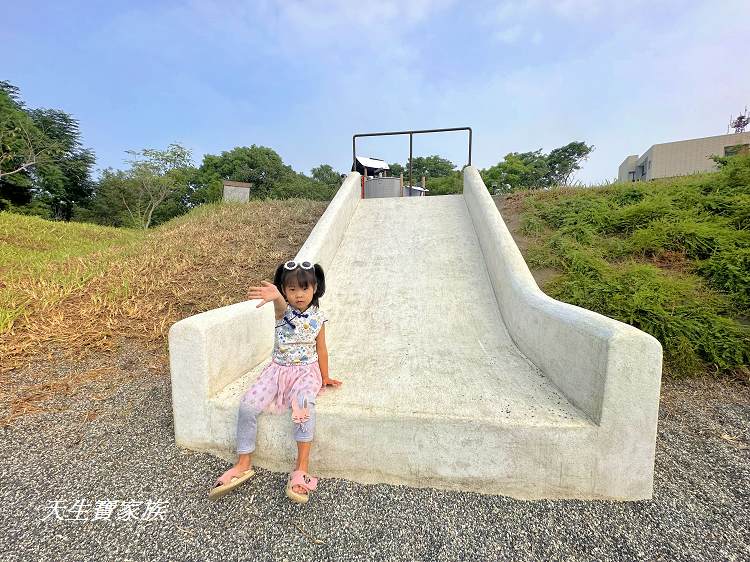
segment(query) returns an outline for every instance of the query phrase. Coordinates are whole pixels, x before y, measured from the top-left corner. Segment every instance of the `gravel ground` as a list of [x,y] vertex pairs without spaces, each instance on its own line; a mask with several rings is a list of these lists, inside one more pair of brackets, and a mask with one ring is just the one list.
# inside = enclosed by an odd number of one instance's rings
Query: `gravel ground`
[[[174,446],[168,373],[137,368],[148,362],[119,359],[121,365],[136,365],[132,380],[110,388],[111,397],[97,401],[85,396],[105,389],[93,386],[59,404],[65,411],[28,416],[2,430],[0,472],[2,500],[0,560],[347,560],[750,560],[750,388],[739,383],[709,381],[669,382],[664,384],[657,448],[654,500],[628,503],[565,501],[525,502],[502,497],[382,485],[361,485],[337,479],[323,480],[307,507],[290,503],[283,494],[285,475],[260,469],[254,478],[218,503],[207,501],[208,486],[228,465],[211,455],[183,451]],[[109,519],[93,520],[92,504],[103,500],[163,502],[162,518],[121,521],[121,504]],[[84,499],[89,508],[76,521],[75,501]],[[66,520],[57,520],[50,507],[57,499]],[[145,504],[134,512],[143,517]]]

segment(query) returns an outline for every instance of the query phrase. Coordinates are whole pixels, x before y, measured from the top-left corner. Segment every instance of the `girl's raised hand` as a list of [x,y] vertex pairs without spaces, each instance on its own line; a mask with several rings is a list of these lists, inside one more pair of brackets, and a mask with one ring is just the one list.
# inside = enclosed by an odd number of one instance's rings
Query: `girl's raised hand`
[[271,283],[266,281],[262,281],[262,287],[250,287],[248,291],[248,298],[251,300],[256,299],[260,299],[263,301],[255,307],[258,308],[269,302],[271,302],[279,298],[283,298],[276,286]]

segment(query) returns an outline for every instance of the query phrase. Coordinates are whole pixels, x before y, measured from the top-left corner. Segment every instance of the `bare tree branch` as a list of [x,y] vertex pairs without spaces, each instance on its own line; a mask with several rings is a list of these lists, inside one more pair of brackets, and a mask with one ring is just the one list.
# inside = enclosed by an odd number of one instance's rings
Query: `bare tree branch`
[[[0,178],[22,172],[39,165],[52,161],[51,153],[57,148],[57,143],[52,142],[40,144],[34,141],[26,127],[22,125],[18,125],[13,130],[0,130],[0,166],[5,162],[11,161],[20,157],[22,163],[9,171],[3,171],[0,167]],[[22,153],[15,153],[11,151],[10,140],[21,137],[23,141],[24,145]]]

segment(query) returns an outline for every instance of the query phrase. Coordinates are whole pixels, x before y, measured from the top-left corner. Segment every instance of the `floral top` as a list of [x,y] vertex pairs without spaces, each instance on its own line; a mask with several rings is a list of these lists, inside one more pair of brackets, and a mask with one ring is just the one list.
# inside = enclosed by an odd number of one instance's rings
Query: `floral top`
[[318,360],[316,344],[316,338],[327,319],[326,315],[316,306],[311,306],[303,313],[288,304],[282,319],[276,320],[274,347],[272,357],[274,362],[285,365],[309,364]]

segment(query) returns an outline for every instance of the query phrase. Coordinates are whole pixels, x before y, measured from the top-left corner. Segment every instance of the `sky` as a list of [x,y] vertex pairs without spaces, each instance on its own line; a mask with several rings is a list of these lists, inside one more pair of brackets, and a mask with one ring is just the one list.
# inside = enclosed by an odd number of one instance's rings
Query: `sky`
[[[586,185],[614,179],[625,156],[644,153],[652,144],[727,133],[728,119],[750,105],[750,75],[745,66],[750,43],[750,0],[556,0],[402,0],[123,1],[6,2],[0,27],[0,78],[18,86],[26,106],[62,109],[80,121],[83,145],[95,151],[97,168],[126,168],[127,150],[162,148],[175,141],[190,149],[197,166],[205,155],[254,144],[271,147],[297,171],[306,172],[324,162],[343,172],[351,167],[352,135],[356,133],[469,126],[473,128],[473,165],[483,168],[496,164],[508,153],[551,149],[579,140],[596,147],[575,179]],[[414,156],[438,154],[461,166],[468,162],[466,132],[414,136]],[[408,157],[408,136],[358,140],[358,154],[404,163]]]

